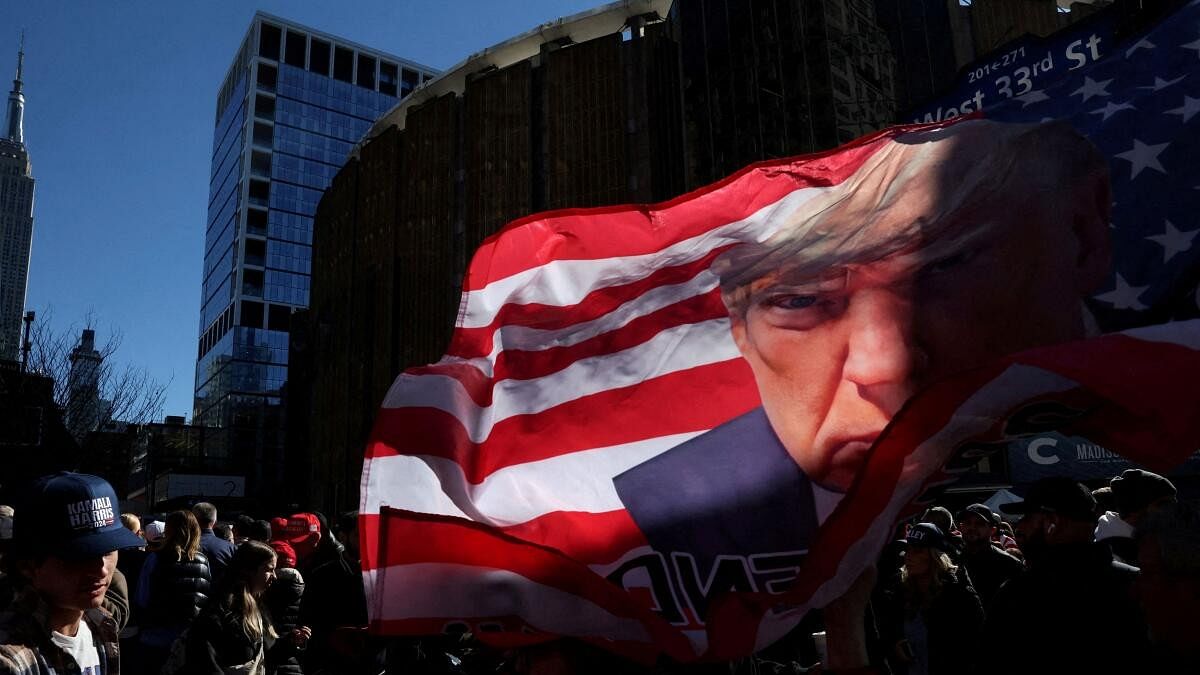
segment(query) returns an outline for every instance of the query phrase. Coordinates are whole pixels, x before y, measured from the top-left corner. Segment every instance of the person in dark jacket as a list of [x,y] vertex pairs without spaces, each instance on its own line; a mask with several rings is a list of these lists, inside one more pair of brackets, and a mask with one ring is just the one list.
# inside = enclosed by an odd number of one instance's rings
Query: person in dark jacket
[[308,572],[328,563],[337,561],[342,558],[345,548],[332,531],[325,515],[317,510],[303,515],[316,522],[318,529],[319,535],[310,555],[303,555],[297,548],[297,553],[300,559],[298,563],[298,569]]
[[907,548],[900,573],[893,582],[883,585],[876,594],[876,609],[882,643],[892,649],[884,656],[895,674],[930,675],[961,673],[967,670],[984,622],[984,613],[978,596],[961,569],[952,563],[947,551],[952,546],[938,527],[930,523],[919,523],[910,529],[906,539]]
[[191,512],[180,510],[167,515],[162,547],[146,558],[138,585],[137,605],[140,613],[140,627],[138,636],[141,667],[143,672],[156,673],[167,659],[172,644],[199,614],[202,607],[207,603],[211,590],[211,573],[208,559],[200,550],[201,527]]
[[214,597],[188,631],[183,672],[189,675],[223,675],[234,671],[248,675],[263,675],[270,669],[294,657],[306,644],[311,632],[307,627],[299,626],[280,636],[265,605],[264,596],[276,579],[276,554],[272,548],[259,542],[247,541],[238,548],[229,566],[227,575]]
[[1002,513],[1022,516],[1016,527],[1017,538],[1028,564],[1027,569],[1000,588],[988,610],[986,633],[991,644],[1004,645],[1004,656],[979,665],[982,673],[1017,673],[1032,675],[1043,673],[1087,673],[1091,675],[1126,675],[1143,671],[1143,661],[1148,651],[1147,627],[1131,593],[1138,569],[1115,561],[1105,545],[1093,541],[1095,502],[1088,489],[1066,477],[1040,479],[1028,489],[1024,501],[1000,506]]
[[[269,587],[264,597],[274,625],[278,634],[287,634],[301,626],[301,602],[305,589],[305,580],[296,568],[297,561],[295,552],[288,543],[281,541],[272,541],[270,545],[277,557],[275,582]],[[297,657],[291,657],[268,669],[268,675],[302,675],[303,671]]]
[[1022,562],[1006,552],[993,542],[1000,518],[984,504],[971,504],[959,515],[959,526],[964,542],[964,552],[961,561],[985,608],[989,605],[996,592],[1005,582],[1021,573],[1024,567]]
[[192,512],[198,522],[201,529],[201,550],[209,561],[213,583],[219,582],[235,550],[235,545],[231,542],[217,537],[213,532],[213,528],[218,521],[218,513],[216,508],[213,504],[206,502],[199,502],[192,507]]
[[338,557],[324,562],[306,574],[307,583],[301,607],[303,621],[314,629],[314,637],[306,656],[306,670],[311,673],[370,674],[379,673],[386,658],[386,640],[367,635],[367,604],[363,588],[358,535],[358,511],[343,513],[339,519],[339,535],[344,544]]

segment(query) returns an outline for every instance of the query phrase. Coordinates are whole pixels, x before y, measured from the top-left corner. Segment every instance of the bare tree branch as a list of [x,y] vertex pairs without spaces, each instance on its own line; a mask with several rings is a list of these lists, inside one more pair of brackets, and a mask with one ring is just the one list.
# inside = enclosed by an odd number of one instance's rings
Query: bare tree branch
[[[40,311],[30,333],[32,346],[29,365],[31,371],[50,377],[54,382],[54,399],[63,411],[69,430],[79,439],[108,421],[142,424],[154,421],[160,417],[165,406],[166,392],[170,382],[162,383],[154,379],[144,367],[119,362],[115,357],[123,340],[120,329],[110,328],[105,339],[94,346],[100,360],[97,365],[94,358],[83,358],[73,363],[72,354],[80,344],[80,335],[84,329],[96,330],[97,321],[93,310],[86,313],[81,325],[73,322],[65,332],[57,333],[52,329],[52,309]],[[74,392],[71,379],[73,366],[77,372]]]

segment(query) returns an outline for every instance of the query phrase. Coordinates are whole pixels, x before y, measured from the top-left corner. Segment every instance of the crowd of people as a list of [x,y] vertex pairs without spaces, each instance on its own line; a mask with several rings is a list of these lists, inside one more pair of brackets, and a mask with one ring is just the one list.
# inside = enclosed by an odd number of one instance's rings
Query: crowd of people
[[[432,656],[423,653],[423,642],[368,637],[354,512],[332,523],[315,511],[261,521],[245,515],[225,523],[209,502],[146,520],[117,512],[117,499],[108,483],[97,477],[65,472],[40,479],[17,509],[0,505],[0,675],[111,675],[118,673],[184,675],[423,672],[643,672],[587,646],[555,644],[507,654],[489,653],[461,639],[434,643]],[[1175,486],[1163,476],[1131,468],[1093,492],[1071,478],[1046,478],[1031,485],[1022,501],[1000,504],[998,513],[978,502],[955,512],[937,505],[901,528],[854,603],[854,589],[827,611],[825,625],[819,615],[767,652],[735,663],[658,667],[653,672],[850,672],[913,675],[1028,673],[1200,673],[1200,509],[1177,499]],[[866,667],[840,671],[813,663],[824,658],[808,630],[815,626],[829,630],[827,650],[861,654]],[[840,630],[835,614],[848,606],[865,630]]]
[[262,521],[243,514],[231,522],[220,520],[216,506],[206,502],[155,517],[118,512],[118,499],[106,480],[85,474],[61,473],[38,480],[24,501],[0,511],[5,523],[0,554],[0,674],[109,675],[120,672],[136,675],[299,675],[303,673],[382,673],[381,650],[372,649],[366,636],[366,606],[357,551],[357,512],[346,513],[331,524],[322,513],[304,512]]

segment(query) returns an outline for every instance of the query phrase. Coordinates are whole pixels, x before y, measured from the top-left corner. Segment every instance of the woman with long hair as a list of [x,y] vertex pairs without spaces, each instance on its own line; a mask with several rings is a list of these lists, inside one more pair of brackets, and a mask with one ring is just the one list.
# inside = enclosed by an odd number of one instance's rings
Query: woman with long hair
[[142,672],[157,673],[167,657],[172,644],[199,614],[201,609],[207,602],[211,587],[211,572],[207,558],[200,551],[201,530],[197,521],[191,511],[181,510],[169,514],[165,520],[164,534],[159,548],[148,555],[142,567],[135,597],[139,611],[139,659]]
[[198,675],[264,675],[270,665],[281,663],[296,655],[298,650],[304,647],[312,632],[306,627],[300,625],[280,638],[264,602],[264,595],[275,579],[276,553],[270,546],[251,540],[242,544],[236,551],[216,593],[189,631],[186,646],[186,672]]
[[949,545],[940,528],[930,523],[919,523],[909,530],[902,564],[897,574],[881,585],[876,600],[885,655],[894,673],[912,675],[936,675],[966,672],[972,667],[971,660],[980,637],[984,618],[982,605],[964,569],[955,566],[947,553]]

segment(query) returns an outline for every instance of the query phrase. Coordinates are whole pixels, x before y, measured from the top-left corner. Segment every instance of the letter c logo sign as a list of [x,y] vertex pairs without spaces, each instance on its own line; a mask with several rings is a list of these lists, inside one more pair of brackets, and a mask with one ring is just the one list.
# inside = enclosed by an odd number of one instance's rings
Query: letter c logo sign
[[1027,450],[1030,460],[1039,465],[1052,465],[1057,463],[1061,460],[1057,455],[1051,454],[1042,454],[1041,449],[1045,447],[1053,448],[1057,446],[1057,439],[1051,438],[1043,437],[1032,440],[1028,445]]

